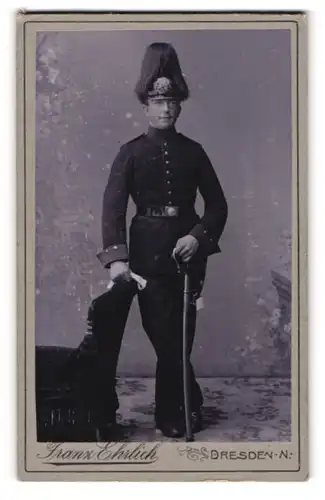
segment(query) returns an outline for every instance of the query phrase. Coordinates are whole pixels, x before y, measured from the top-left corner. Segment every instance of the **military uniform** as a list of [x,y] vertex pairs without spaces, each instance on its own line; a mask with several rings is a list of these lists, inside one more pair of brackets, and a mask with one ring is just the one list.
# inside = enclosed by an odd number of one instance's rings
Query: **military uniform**
[[[172,418],[178,413],[182,403],[181,348],[183,287],[172,253],[178,239],[189,233],[199,240],[199,249],[187,265],[191,279],[192,298],[190,312],[189,343],[191,348],[194,336],[196,313],[195,303],[201,292],[205,276],[207,256],[220,252],[218,242],[225,224],[227,213],[227,204],[215,171],[201,145],[173,129],[166,131],[150,128],[147,133],[122,146],[113,164],[104,195],[102,221],[103,249],[97,256],[106,268],[113,262],[122,260],[129,261],[131,270],[148,280],[144,290],[139,291],[134,281],[116,284],[110,291],[93,301],[91,311],[93,330],[98,339],[99,351],[97,398],[102,404],[102,413],[109,414],[116,411],[118,404],[115,389],[115,374],[124,328],[133,298],[137,292],[143,326],[157,354],[156,393],[156,420]],[[138,210],[131,223],[129,249],[127,245],[126,212],[129,196],[134,202]],[[197,408],[202,402],[202,395],[191,368],[192,406]],[[205,211],[201,220],[195,211],[194,205],[198,189],[205,201]]]
[[[155,417],[158,428],[165,422],[179,421],[183,412],[182,357],[183,278],[172,255],[177,241],[185,235],[193,235],[199,243],[198,249],[187,264],[191,287],[188,339],[190,352],[194,338],[196,318],[196,300],[200,296],[204,282],[208,255],[220,252],[219,239],[223,231],[227,216],[227,203],[216,173],[206,153],[200,144],[178,132],[174,126],[165,129],[149,127],[148,131],[122,146],[112,166],[104,194],[102,217],[103,249],[97,254],[101,262],[107,269],[114,261],[128,261],[131,271],[147,279],[147,286],[140,291],[135,281],[116,283],[112,289],[93,301],[89,311],[89,321],[98,343],[99,355],[94,393],[98,418],[113,419],[118,406],[115,384],[116,369],[125,325],[133,298],[137,293],[143,327],[154,348],[157,358],[155,401]],[[164,64],[158,74],[154,67],[154,79],[158,76],[157,92],[166,96],[165,82],[173,81],[175,75],[175,86],[169,88],[173,99],[178,91],[185,93],[181,80],[180,71],[175,51],[165,44],[160,44],[170,52],[162,58]],[[190,393],[192,409],[199,409],[203,401],[201,390],[195,379],[193,369],[190,365]],[[134,201],[137,211],[131,222],[128,243],[126,223],[126,211],[130,197]],[[205,205],[204,215],[200,218],[194,207],[198,190],[202,195]],[[145,73],[150,65],[146,60],[141,81],[150,82]],[[138,95],[145,95],[146,87],[140,85]]]

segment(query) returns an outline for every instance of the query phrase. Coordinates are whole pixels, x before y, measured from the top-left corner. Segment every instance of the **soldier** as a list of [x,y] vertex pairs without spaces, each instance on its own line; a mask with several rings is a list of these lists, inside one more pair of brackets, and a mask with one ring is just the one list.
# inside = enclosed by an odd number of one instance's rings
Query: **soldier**
[[[191,303],[189,315],[189,344],[191,352],[195,332],[196,312],[196,300],[200,296],[204,282],[208,255],[220,252],[218,242],[224,228],[227,216],[227,203],[215,171],[208,157],[200,144],[178,132],[175,125],[181,111],[181,104],[190,96],[175,49],[168,43],[153,43],[147,48],[143,61],[140,77],[135,90],[149,123],[147,132],[123,145],[113,163],[103,198],[102,225],[103,248],[97,255],[104,267],[110,269],[111,278],[115,284],[112,289],[93,301],[89,311],[89,320],[98,343],[99,355],[94,391],[97,413],[97,423],[102,436],[109,438],[115,428],[118,403],[115,387],[117,363],[124,330],[132,300],[137,293],[143,327],[157,355],[155,395],[155,423],[164,435],[170,437],[181,437],[184,433],[182,378],[182,328],[183,278],[178,272],[173,252],[187,267],[191,282]],[[203,400],[201,391],[190,365],[190,390],[193,432],[198,432],[202,427],[201,407]],[[138,210],[130,225],[129,249],[127,245],[126,214],[128,201],[131,196]],[[197,191],[202,195],[205,205],[204,216],[200,218],[194,208]],[[140,291],[130,272],[136,273],[146,279],[147,286]]]

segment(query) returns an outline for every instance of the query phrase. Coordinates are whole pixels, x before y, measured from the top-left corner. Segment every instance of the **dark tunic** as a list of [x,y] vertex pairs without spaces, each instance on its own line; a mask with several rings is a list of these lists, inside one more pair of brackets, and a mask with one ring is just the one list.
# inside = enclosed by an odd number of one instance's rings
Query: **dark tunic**
[[[227,217],[227,205],[224,194],[215,171],[206,153],[200,144],[173,129],[165,131],[149,128],[148,132],[123,145],[113,163],[104,195],[102,217],[103,250],[98,253],[98,257],[105,267],[118,260],[130,261],[131,270],[144,276],[168,275],[175,272],[175,264],[171,256],[177,240],[184,235],[191,234],[199,240],[199,250],[191,261],[193,265],[201,259],[206,259],[209,255],[220,252],[219,239],[223,231]],[[178,207],[178,217],[148,217],[144,215],[147,208],[162,207]],[[126,214],[129,197],[132,198],[139,211],[131,221],[129,249],[127,243]],[[201,219],[195,211],[194,206],[198,190],[202,196],[205,204],[205,211]]]
[[[227,216],[227,204],[215,171],[201,145],[179,133],[174,129],[164,132],[150,128],[148,132],[122,146],[113,164],[104,195],[102,220],[103,250],[97,255],[105,267],[118,260],[129,261],[131,270],[147,278],[147,286],[139,292],[134,281],[116,283],[112,289],[93,300],[89,312],[88,320],[98,344],[98,357],[93,394],[96,418],[100,421],[114,415],[119,405],[115,384],[116,371],[124,330],[133,298],[137,294],[144,329],[155,350],[157,358],[155,397],[155,418],[158,428],[163,422],[178,421],[181,415],[183,402],[182,369],[182,326],[184,281],[172,257],[172,252],[179,238],[188,234],[195,236],[199,242],[199,247],[188,266],[191,288],[187,335],[189,355],[194,341],[196,318],[196,301],[202,291],[208,255],[220,252],[219,240],[224,228]],[[193,410],[199,409],[203,401],[203,395],[195,377],[193,367],[189,362],[190,397]],[[127,245],[126,216],[128,201],[131,196],[138,209],[131,223],[129,245]],[[196,213],[194,207],[198,190],[205,201],[205,210],[202,219]],[[155,217],[153,213],[168,214],[168,209],[178,212],[177,216]]]

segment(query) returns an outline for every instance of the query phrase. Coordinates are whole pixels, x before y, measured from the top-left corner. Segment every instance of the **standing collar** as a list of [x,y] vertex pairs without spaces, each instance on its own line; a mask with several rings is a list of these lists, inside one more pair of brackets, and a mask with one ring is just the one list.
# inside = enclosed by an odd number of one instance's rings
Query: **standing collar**
[[176,130],[175,126],[172,127],[168,129],[160,129],[149,126],[149,128],[147,134],[148,137],[154,139],[158,141],[163,141],[175,138],[178,134]]

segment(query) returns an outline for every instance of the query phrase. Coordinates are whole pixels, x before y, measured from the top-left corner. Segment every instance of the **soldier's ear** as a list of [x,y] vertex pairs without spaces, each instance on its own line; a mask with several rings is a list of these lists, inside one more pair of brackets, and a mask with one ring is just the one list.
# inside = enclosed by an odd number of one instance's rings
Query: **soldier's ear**
[[143,103],[142,105],[144,112],[147,117],[148,114],[148,107],[147,103]]

